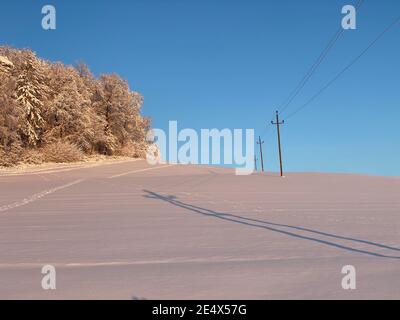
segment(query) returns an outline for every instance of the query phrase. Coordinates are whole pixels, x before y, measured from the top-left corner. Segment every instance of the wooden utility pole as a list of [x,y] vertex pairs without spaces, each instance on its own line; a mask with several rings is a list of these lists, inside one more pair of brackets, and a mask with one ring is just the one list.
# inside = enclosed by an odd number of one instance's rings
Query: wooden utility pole
[[261,141],[261,137],[259,135],[259,141],[256,143],[260,145],[260,150],[261,162],[262,172],[264,172],[264,166],[263,157],[262,144],[264,144],[264,141]]
[[258,169],[257,166],[257,161],[258,159],[255,154],[254,159],[254,166],[256,173]]
[[282,155],[281,147],[280,132],[280,125],[284,124],[284,120],[283,119],[281,123],[279,120],[279,113],[280,112],[276,111],[276,122],[271,121],[272,124],[277,126],[278,145],[279,151],[280,170],[280,174],[282,178],[283,176],[283,172]]

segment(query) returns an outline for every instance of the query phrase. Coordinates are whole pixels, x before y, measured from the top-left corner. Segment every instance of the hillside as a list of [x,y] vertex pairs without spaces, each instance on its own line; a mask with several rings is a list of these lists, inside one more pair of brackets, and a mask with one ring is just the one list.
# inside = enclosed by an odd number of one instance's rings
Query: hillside
[[[165,165],[151,168],[145,161],[137,160],[98,166],[53,169],[23,174],[0,176],[0,246],[2,250],[0,266],[0,299],[129,299],[136,298],[159,299],[368,299],[393,299],[400,297],[400,248],[399,199],[400,179],[357,175],[289,173],[284,180],[274,174],[255,174],[248,176],[236,176],[233,170],[201,166]],[[40,285],[40,270],[47,263],[57,268],[57,291],[44,291]],[[342,267],[353,265],[357,273],[357,290],[342,290]]]

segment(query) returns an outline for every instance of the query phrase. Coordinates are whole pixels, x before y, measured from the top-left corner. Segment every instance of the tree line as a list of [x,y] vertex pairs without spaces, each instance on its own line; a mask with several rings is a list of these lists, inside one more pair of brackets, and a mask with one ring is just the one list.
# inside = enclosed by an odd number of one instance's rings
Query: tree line
[[0,48],[0,166],[12,166],[22,163],[67,162],[80,160],[87,156],[98,154],[137,157],[144,157],[147,146],[146,135],[150,127],[150,120],[140,114],[143,103],[143,97],[138,93],[130,89],[128,83],[116,74],[106,74],[96,78],[85,64],[80,63],[75,66],[68,66],[58,62],[55,63],[38,58],[35,53],[27,49],[22,50],[4,46]]

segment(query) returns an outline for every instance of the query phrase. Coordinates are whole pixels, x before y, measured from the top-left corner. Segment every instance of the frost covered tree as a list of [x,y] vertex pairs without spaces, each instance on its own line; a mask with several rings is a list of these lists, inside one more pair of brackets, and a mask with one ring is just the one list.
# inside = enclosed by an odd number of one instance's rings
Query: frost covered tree
[[90,91],[86,86],[82,77],[78,74],[77,70],[71,67],[66,67],[59,63],[53,65],[49,68],[48,79],[48,85],[51,89],[49,96],[45,103],[44,114],[44,118],[46,122],[44,137],[43,139],[45,143],[51,143],[60,140],[68,141],[75,144],[83,151],[89,153],[93,151],[100,128],[99,123],[101,120],[91,106],[91,95]]
[[104,134],[106,138],[106,147],[112,150],[129,146],[134,147],[135,141],[134,135],[138,125],[141,125],[141,119],[140,110],[143,100],[141,95],[130,90],[128,83],[117,75],[105,75],[101,76],[100,81],[97,86],[94,102],[94,106],[98,114],[102,115],[104,121]]
[[0,166],[9,166],[18,163],[20,154],[21,154],[22,150],[21,142],[19,134],[19,115],[23,112],[12,96],[13,91],[15,87],[15,81],[7,74],[3,72],[0,72]]
[[16,99],[23,108],[24,112],[23,122],[21,128],[25,142],[29,146],[36,146],[40,143],[44,125],[44,121],[42,115],[46,90],[43,81],[44,76],[42,73],[41,67],[33,53],[29,53],[22,67],[22,71],[18,77],[16,91]]

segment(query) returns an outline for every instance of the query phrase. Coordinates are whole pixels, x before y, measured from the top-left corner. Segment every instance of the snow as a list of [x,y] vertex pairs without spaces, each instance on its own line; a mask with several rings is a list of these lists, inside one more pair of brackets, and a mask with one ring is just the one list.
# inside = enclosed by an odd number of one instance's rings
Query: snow
[[[271,173],[248,176],[234,176],[234,170],[201,166],[162,166],[152,171],[144,160],[91,167],[63,168],[29,174],[0,176],[0,208],[48,190],[55,191],[22,206],[15,207],[0,213],[0,298],[36,299],[131,299],[135,296],[151,299],[400,299],[400,203],[399,198],[400,178],[353,175],[304,173],[285,173],[285,180]],[[57,270],[57,290],[45,291],[40,287],[41,267],[46,264],[54,265]],[[342,290],[342,267],[352,264],[356,270],[357,290]],[[77,179],[82,182],[70,186]]]
[[8,58],[4,56],[0,56],[0,64],[2,64],[7,67],[13,68],[14,66],[13,64]]

